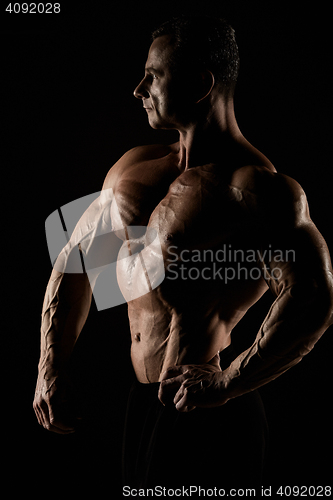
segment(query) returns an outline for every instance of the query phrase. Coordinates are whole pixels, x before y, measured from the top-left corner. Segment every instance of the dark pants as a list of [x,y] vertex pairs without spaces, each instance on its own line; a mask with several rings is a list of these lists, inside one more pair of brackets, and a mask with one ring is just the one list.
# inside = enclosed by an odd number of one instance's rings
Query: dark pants
[[[196,485],[214,488],[229,486],[259,487],[262,481],[262,475],[268,436],[268,428],[263,405],[259,393],[255,391],[229,401],[225,405],[210,409],[198,408],[188,413],[179,413],[173,405],[164,407],[157,398],[159,383],[145,384],[135,382],[130,392],[128,403],[123,444],[123,484],[135,488],[142,488],[158,486],[175,487]],[[226,352],[221,353],[221,367],[230,363],[231,348],[227,348]]]

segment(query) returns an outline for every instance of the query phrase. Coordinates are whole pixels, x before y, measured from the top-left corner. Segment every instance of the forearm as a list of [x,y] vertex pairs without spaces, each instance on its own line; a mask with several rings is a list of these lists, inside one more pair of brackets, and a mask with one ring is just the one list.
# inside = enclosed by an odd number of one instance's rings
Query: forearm
[[42,313],[41,336],[41,353],[39,365],[39,370],[44,370],[46,378],[53,376],[67,364],[75,344],[87,318],[90,309],[92,293],[89,281],[86,274],[64,274],[53,270],[47,288],[44,300]]
[[40,368],[47,365],[49,370],[56,371],[62,366],[67,363],[77,339],[84,325],[90,309],[93,288],[102,267],[116,261],[119,249],[122,242],[115,234],[109,222],[112,198],[112,189],[106,191],[91,204],[79,221],[73,232],[69,241],[57,257],[46,292],[42,312]]
[[230,366],[225,374],[228,378],[231,397],[235,397],[255,389],[273,380],[298,363],[313,347],[325,331],[332,323],[332,292],[315,293],[306,300],[301,297],[292,297],[292,288],[283,292],[276,300],[262,326],[253,345],[238,356]]

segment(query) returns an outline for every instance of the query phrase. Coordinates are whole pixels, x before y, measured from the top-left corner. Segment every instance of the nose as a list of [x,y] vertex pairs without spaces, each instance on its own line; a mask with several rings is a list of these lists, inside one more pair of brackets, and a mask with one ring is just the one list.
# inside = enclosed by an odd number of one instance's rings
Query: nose
[[133,93],[136,98],[140,99],[149,98],[149,94],[145,86],[145,82],[146,78],[143,78],[139,84],[135,89]]

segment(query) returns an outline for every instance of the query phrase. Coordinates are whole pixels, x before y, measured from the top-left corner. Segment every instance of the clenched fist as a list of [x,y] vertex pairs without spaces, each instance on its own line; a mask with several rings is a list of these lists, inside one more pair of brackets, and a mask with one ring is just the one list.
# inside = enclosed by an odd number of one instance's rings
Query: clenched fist
[[205,407],[209,408],[225,404],[231,397],[227,389],[228,376],[223,373],[218,363],[219,356],[217,354],[210,363],[199,365],[182,365],[170,367],[163,375],[159,390],[159,399],[165,405],[173,401],[177,410],[181,412],[187,412],[199,407]]
[[61,434],[69,434],[75,432],[75,426],[80,419],[74,415],[72,405],[70,401],[69,394],[70,385],[67,377],[54,376],[47,379],[43,370],[38,376],[33,406],[35,412],[39,423],[46,429],[53,432]]

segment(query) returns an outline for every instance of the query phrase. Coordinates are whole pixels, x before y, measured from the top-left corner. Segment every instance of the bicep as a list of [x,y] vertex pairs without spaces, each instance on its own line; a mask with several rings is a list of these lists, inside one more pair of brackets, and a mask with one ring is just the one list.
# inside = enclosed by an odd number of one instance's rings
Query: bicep
[[[119,250],[121,242],[117,236],[115,229],[112,227],[111,216],[111,207],[114,202],[113,189],[105,189],[100,194],[96,193],[97,197],[84,212],[79,219],[67,244],[60,253],[58,258],[54,266],[55,270],[61,273],[72,274],[85,273],[89,272],[89,275],[99,274],[100,269],[116,260]],[[71,213],[72,217],[78,217],[77,210],[76,213]]]

